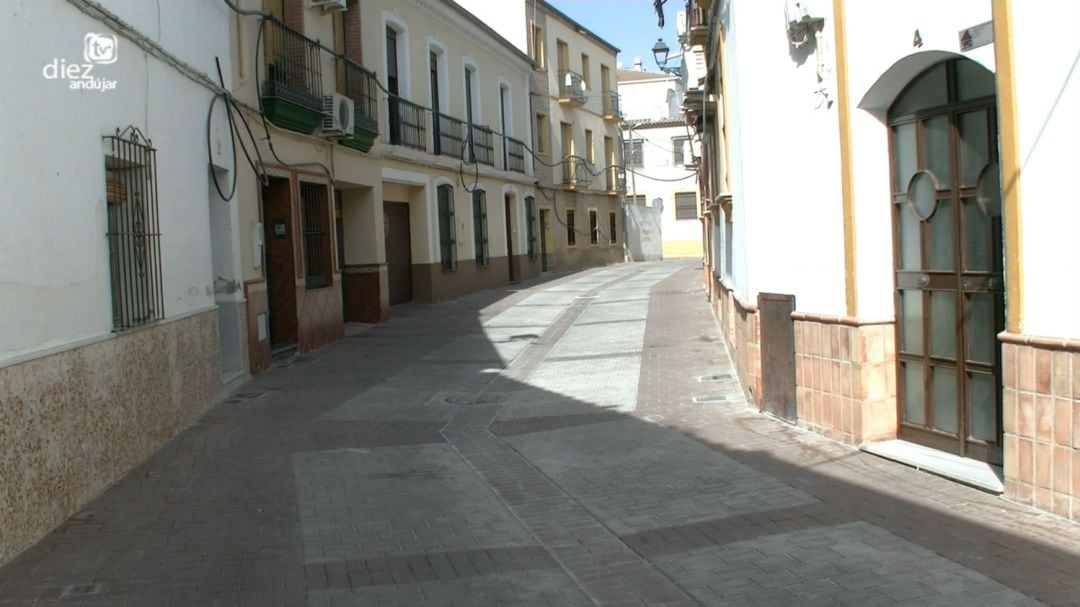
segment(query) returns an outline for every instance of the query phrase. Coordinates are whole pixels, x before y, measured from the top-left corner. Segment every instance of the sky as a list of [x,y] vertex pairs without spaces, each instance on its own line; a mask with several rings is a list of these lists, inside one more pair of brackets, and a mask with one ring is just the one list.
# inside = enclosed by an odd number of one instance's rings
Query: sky
[[611,44],[620,49],[618,60],[624,68],[632,68],[635,57],[640,57],[646,70],[658,71],[650,49],[661,36],[674,55],[679,47],[675,32],[676,14],[686,6],[684,0],[668,0],[664,6],[665,28],[660,31],[652,0],[546,0],[552,5]]

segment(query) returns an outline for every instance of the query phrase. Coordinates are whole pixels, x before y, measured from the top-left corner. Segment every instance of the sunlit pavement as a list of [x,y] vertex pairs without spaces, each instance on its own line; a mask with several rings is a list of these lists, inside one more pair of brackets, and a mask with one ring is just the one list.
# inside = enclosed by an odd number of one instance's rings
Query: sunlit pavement
[[699,265],[682,261],[614,266],[480,294],[447,304],[395,306],[391,323],[356,332],[335,345],[289,360],[250,382],[64,525],[0,570],[0,604],[125,605],[943,605],[1080,604],[1080,527],[993,496],[862,453],[761,415],[746,405],[701,286]]

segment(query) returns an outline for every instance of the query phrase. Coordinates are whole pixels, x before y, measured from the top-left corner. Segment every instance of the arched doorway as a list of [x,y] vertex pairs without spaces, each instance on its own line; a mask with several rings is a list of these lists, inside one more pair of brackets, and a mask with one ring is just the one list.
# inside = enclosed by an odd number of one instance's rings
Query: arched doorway
[[1002,461],[1000,354],[995,335],[1003,328],[1004,310],[1002,230],[993,73],[973,61],[961,58],[938,62],[915,77],[889,108],[894,250],[899,437],[955,454],[997,464]]

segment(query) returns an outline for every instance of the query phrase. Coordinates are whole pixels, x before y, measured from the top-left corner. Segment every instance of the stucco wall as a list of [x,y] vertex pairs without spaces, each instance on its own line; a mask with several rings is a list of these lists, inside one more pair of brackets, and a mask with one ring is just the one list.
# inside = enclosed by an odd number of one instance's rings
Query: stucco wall
[[[0,335],[0,362],[108,334],[112,329],[106,215],[103,136],[133,124],[157,147],[157,184],[160,214],[164,315],[172,317],[214,305],[209,228],[206,122],[211,93],[121,37],[115,63],[93,67],[90,75],[116,81],[115,90],[69,90],[69,80],[45,78],[42,70],[56,60],[82,65],[84,36],[88,33],[109,33],[109,28],[60,0],[25,3],[6,14],[0,48],[7,60],[5,89],[19,93],[5,95],[1,105],[7,119],[0,123],[0,135],[11,151],[0,166],[5,193],[1,203],[7,220],[0,222]],[[186,5],[115,0],[102,3],[199,70],[216,74],[212,57],[229,55],[227,7],[220,3]],[[50,36],[40,35],[41,25],[49,24]],[[228,62],[222,67],[229,79]]]
[[1035,3],[1013,2],[1014,28],[1015,83],[1017,94],[1019,147],[1021,166],[1021,234],[1023,270],[1023,333],[1074,338],[1080,335],[1080,316],[1075,311],[1080,294],[1080,283],[1071,278],[1080,274],[1080,241],[1075,236],[1076,226],[1080,225],[1080,206],[1074,203],[1080,198],[1074,183],[1076,170],[1080,165],[1080,42],[1075,34],[1075,25],[1080,19],[1080,3],[1053,3],[1052,8]]

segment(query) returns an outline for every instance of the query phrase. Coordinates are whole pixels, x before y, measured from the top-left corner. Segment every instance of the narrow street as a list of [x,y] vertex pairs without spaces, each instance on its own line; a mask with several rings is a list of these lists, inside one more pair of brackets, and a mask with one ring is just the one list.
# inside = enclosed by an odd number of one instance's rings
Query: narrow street
[[396,306],[390,323],[356,330],[329,347],[284,362],[245,385],[95,501],[0,570],[0,605],[594,605],[1080,605],[1080,527],[1024,506],[857,451],[748,409],[701,285],[700,264],[674,261],[617,265],[477,294],[446,304]]

